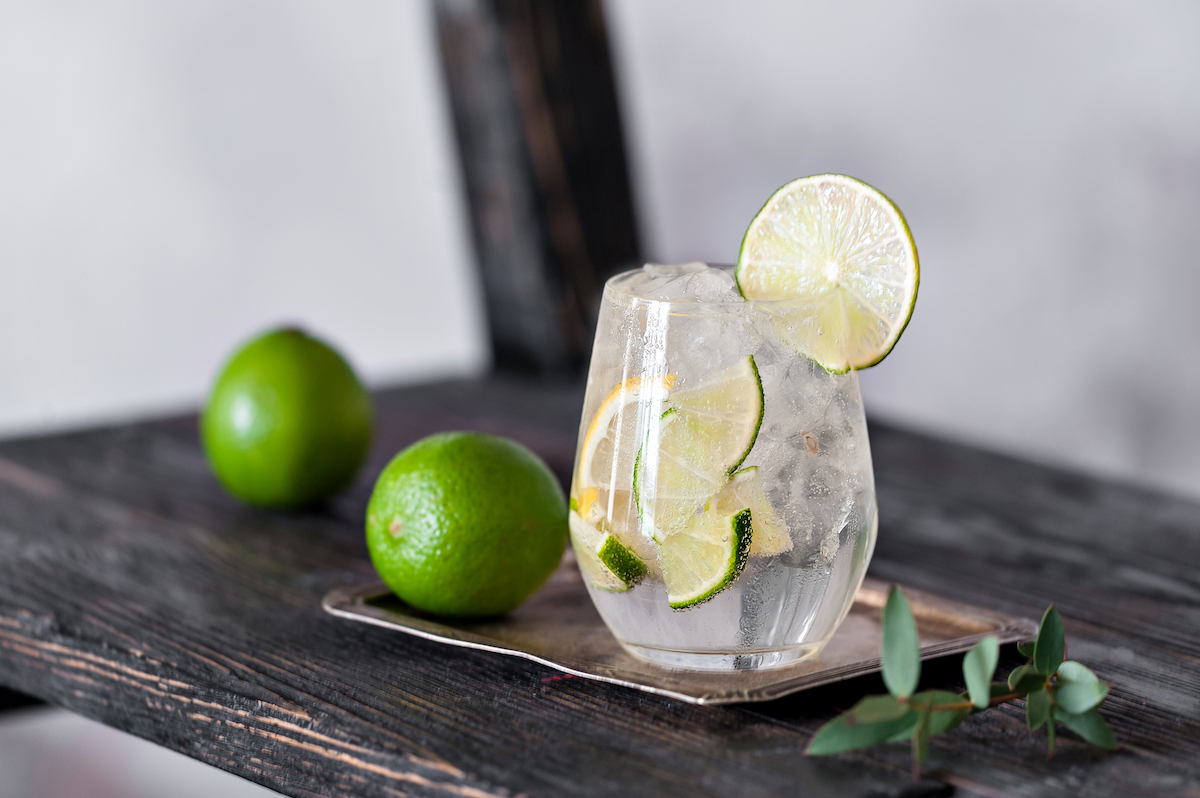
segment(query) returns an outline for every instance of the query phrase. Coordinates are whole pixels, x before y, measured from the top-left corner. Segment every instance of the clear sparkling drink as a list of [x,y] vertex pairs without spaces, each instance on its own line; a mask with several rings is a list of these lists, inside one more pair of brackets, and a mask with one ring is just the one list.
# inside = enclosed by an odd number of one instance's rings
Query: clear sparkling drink
[[877,521],[872,465],[857,375],[830,373],[788,344],[788,317],[770,302],[744,302],[727,270],[692,264],[639,270],[614,277],[605,287],[589,374],[571,493],[571,539],[588,590],[605,623],[625,648],[638,657],[673,667],[721,670],[767,668],[796,661],[820,652],[848,611],[874,549]]

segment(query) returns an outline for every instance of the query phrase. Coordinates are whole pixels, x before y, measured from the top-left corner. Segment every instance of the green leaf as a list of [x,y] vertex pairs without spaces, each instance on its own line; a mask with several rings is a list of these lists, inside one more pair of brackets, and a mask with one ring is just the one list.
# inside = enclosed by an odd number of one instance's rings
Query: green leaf
[[1099,681],[1096,675],[1088,668],[1080,663],[1073,661],[1065,661],[1058,668],[1057,673],[1060,683],[1064,682],[1083,683],[1094,683]]
[[895,720],[877,723],[863,724],[852,724],[848,722],[849,712],[843,714],[823,726],[810,741],[806,753],[810,755],[830,755],[860,748],[870,747],[888,740],[897,735],[902,735],[906,740],[920,719],[919,712],[910,710],[907,714]]
[[1092,709],[1086,712],[1078,714],[1060,711],[1056,713],[1056,719],[1073,731],[1089,743],[1110,750],[1117,748],[1117,741],[1110,727],[1096,709]]
[[990,685],[989,696],[992,699],[1004,696],[1010,694],[1012,691],[1007,682],[994,682]]
[[847,723],[854,725],[884,722],[895,720],[902,717],[910,711],[908,706],[899,702],[895,697],[889,695],[867,696],[860,700],[852,709],[847,712]]
[[1008,685],[1013,692],[1025,694],[1041,689],[1045,686],[1047,676],[1040,674],[1032,662],[1018,667],[1011,673],[1008,679]]
[[1040,625],[1033,658],[1034,664],[1039,672],[1046,675],[1053,674],[1063,661],[1065,650],[1065,644],[1063,628],[1061,618],[1055,607],[1051,605],[1044,614]]
[[1108,694],[1109,688],[1101,682],[1066,682],[1059,685],[1054,692],[1055,703],[1068,713],[1075,714],[1082,714],[1098,706]]
[[1083,714],[1099,705],[1108,694],[1108,687],[1099,681],[1095,674],[1085,666],[1075,661],[1065,661],[1059,666],[1057,674],[1057,684],[1054,694],[1055,703],[1069,714]]
[[998,663],[999,653],[999,643],[997,637],[989,636],[980,641],[965,655],[963,662],[963,673],[971,699],[977,708],[983,709],[988,706],[990,696],[989,687]]
[[1017,649],[1020,654],[1030,659],[1033,658],[1035,651],[1035,641],[1024,641],[1017,644]]
[[890,693],[898,697],[906,697],[912,694],[918,683],[920,674],[920,652],[916,625],[907,601],[897,587],[893,585],[883,611],[882,624],[882,677]]
[[912,743],[913,773],[914,779],[919,779],[920,767],[927,757],[931,732],[932,702],[925,704],[920,714],[919,721],[913,732]]
[[1030,730],[1036,730],[1046,723],[1050,713],[1051,705],[1050,695],[1046,689],[1042,688],[1028,694],[1026,698],[1026,713],[1027,725]]

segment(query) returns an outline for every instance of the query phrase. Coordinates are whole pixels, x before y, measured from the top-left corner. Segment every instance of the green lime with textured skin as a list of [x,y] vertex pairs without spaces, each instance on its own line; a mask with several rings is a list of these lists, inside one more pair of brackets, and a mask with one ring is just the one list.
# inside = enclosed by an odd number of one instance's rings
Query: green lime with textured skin
[[214,472],[228,490],[248,503],[266,507],[295,508],[323,501],[350,483],[366,458],[372,431],[371,398],[345,359],[328,344],[295,328],[269,331],[241,346],[223,367],[213,385],[200,419],[203,447]]
[[544,583],[560,562],[567,542],[568,505],[558,481],[541,459],[521,445],[501,437],[471,432],[450,432],[431,435],[397,454],[378,478],[367,509],[366,538],[372,562],[382,578],[398,597],[417,609],[444,616],[481,617],[502,614],[520,605]]

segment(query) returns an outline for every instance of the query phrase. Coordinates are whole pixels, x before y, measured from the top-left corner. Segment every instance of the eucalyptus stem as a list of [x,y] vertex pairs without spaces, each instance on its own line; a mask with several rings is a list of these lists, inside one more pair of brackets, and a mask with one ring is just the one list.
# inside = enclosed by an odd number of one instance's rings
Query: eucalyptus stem
[[1116,738],[1097,710],[1110,690],[1089,668],[1065,658],[1066,647],[1061,618],[1052,605],[1043,616],[1036,641],[1018,643],[1018,651],[1030,661],[1012,671],[1006,682],[992,682],[999,662],[999,640],[992,635],[981,640],[963,657],[963,674],[968,690],[961,694],[940,690],[916,692],[921,668],[919,641],[914,616],[899,589],[893,586],[882,614],[882,678],[890,694],[866,697],[821,728],[809,743],[807,754],[828,755],[894,741],[911,741],[914,780],[919,779],[921,765],[927,756],[931,737],[951,731],[970,715],[1019,698],[1026,699],[1026,721],[1030,731],[1046,726],[1051,756],[1054,749],[1056,723],[1061,723],[1090,743],[1109,749],[1117,747]]
[[[964,701],[956,703],[932,705],[931,712],[939,712],[969,710],[977,708],[972,701]],[[988,708],[996,706],[1024,697],[1024,693],[1013,692],[1005,695],[989,699]],[[913,702],[909,699],[897,699],[902,703],[919,711],[924,708],[924,704],[917,702]]]

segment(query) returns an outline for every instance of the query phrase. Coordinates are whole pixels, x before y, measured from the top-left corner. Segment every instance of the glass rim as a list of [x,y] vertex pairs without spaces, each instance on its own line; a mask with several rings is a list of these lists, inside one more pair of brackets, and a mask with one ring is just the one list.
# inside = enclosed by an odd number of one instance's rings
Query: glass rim
[[[709,301],[694,299],[662,299],[644,296],[618,286],[618,282],[642,272],[644,268],[636,268],[620,272],[608,278],[604,284],[604,293],[611,292],[647,305],[656,306],[709,307],[714,308],[753,307],[763,309],[770,313],[770,308],[781,308],[796,304],[796,300],[753,300],[742,297],[733,300]],[[725,264],[707,263],[706,265],[732,273],[737,267],[733,264]]]

